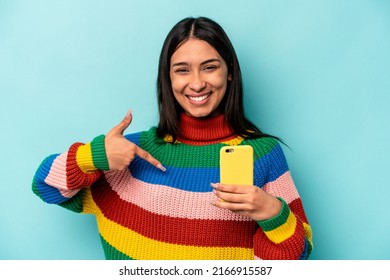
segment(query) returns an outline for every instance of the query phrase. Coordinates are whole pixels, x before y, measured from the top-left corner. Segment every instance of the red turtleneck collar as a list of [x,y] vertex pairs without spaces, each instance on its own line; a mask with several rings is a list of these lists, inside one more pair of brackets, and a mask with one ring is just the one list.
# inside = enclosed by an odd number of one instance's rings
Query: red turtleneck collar
[[199,118],[191,117],[183,113],[181,115],[179,133],[177,139],[180,142],[192,145],[200,145],[211,144],[226,141],[236,137],[233,131],[229,128],[228,124],[224,120],[224,115],[219,115],[214,117],[206,118]]

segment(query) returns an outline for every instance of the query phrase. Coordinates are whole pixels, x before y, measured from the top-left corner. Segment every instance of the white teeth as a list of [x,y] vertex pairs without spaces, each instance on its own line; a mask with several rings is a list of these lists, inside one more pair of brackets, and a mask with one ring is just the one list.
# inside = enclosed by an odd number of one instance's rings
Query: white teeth
[[204,100],[209,97],[210,94],[205,94],[207,95],[200,96],[194,97],[196,96],[187,96],[189,99],[194,101],[199,102],[203,100]]

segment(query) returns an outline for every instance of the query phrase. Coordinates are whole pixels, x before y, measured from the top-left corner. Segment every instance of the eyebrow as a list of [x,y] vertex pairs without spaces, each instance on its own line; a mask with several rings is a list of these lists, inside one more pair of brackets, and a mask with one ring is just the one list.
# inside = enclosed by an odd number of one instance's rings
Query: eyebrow
[[[203,65],[214,62],[220,62],[220,59],[215,58],[211,58],[211,59],[206,60],[200,63],[201,67]],[[187,66],[191,64],[187,62],[177,62],[172,65],[172,68],[176,66]]]

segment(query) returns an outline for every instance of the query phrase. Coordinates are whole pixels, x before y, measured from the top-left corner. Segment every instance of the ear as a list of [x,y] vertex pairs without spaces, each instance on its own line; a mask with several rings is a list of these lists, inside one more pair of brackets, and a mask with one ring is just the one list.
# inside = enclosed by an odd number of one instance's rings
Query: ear
[[227,79],[230,83],[232,80],[232,75],[230,73],[227,78]]

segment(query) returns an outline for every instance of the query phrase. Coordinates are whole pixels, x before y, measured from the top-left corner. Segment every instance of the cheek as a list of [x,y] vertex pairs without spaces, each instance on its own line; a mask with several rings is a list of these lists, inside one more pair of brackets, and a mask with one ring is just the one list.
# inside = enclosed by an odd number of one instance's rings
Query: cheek
[[214,84],[214,86],[216,90],[225,91],[227,87],[227,80],[219,80],[218,82]]
[[183,79],[179,79],[176,77],[171,76],[171,85],[173,92],[182,92],[184,88],[186,83],[185,82]]
[[213,82],[215,87],[220,88],[226,88],[228,80],[228,76],[227,74],[223,72],[224,73],[218,73],[220,74],[214,77],[214,82]]

